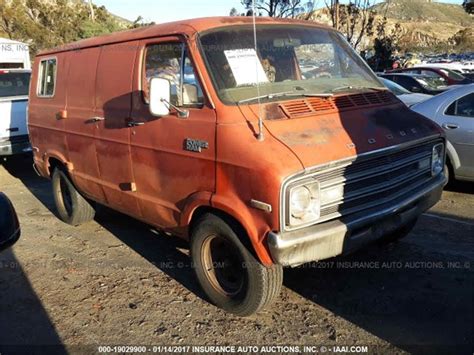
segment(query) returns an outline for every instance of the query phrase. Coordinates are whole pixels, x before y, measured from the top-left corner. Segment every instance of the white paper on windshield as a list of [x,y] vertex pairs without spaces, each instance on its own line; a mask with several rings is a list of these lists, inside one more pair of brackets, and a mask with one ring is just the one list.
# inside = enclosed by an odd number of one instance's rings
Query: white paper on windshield
[[235,79],[237,86],[252,85],[259,83],[268,83],[269,81],[262,65],[255,50],[256,49],[239,49],[237,50],[230,50],[224,51],[226,57]]

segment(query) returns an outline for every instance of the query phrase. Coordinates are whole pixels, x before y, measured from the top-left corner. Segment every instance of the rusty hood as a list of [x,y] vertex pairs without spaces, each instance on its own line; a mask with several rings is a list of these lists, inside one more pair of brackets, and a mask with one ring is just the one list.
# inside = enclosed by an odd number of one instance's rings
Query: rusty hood
[[[326,99],[316,98],[289,101],[282,103],[271,103],[264,106],[263,110],[265,119],[264,124],[267,132],[291,149],[301,162],[304,167],[308,168],[327,163],[357,156],[369,152],[442,134],[442,129],[433,122],[409,109],[394,96],[388,93],[384,93],[385,99],[372,104],[369,100],[361,101],[363,105],[358,104],[356,100],[348,99],[348,95],[337,98]],[[257,104],[246,108],[252,116],[257,116],[260,109]],[[357,103],[350,106],[350,101]]]

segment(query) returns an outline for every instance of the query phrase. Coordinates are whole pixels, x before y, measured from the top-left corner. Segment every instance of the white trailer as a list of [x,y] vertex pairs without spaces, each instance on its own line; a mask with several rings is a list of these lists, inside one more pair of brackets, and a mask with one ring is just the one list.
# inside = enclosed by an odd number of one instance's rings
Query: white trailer
[[18,69],[31,70],[31,64],[28,44],[4,38],[0,38],[0,70],[5,69]]

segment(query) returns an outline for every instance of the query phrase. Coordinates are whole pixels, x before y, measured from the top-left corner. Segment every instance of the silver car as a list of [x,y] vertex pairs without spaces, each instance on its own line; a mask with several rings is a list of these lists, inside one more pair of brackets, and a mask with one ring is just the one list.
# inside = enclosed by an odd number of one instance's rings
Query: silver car
[[448,140],[447,151],[447,164],[449,169],[449,173],[453,174],[455,179],[470,181],[474,181],[474,84],[469,84],[447,91],[421,103],[412,106],[411,109],[431,119],[440,125],[446,132]]

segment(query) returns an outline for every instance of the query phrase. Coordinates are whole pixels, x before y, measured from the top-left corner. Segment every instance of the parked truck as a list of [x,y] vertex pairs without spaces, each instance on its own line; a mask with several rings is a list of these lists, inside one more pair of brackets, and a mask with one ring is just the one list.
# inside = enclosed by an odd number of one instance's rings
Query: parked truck
[[29,84],[31,73],[31,65],[28,45],[23,43],[1,38],[0,39],[0,157],[23,153],[31,151],[28,137],[27,124],[27,111]]
[[29,84],[31,74],[31,70],[0,70],[0,156],[8,156],[18,154],[27,153],[31,151],[28,135],[27,124],[27,112]]

